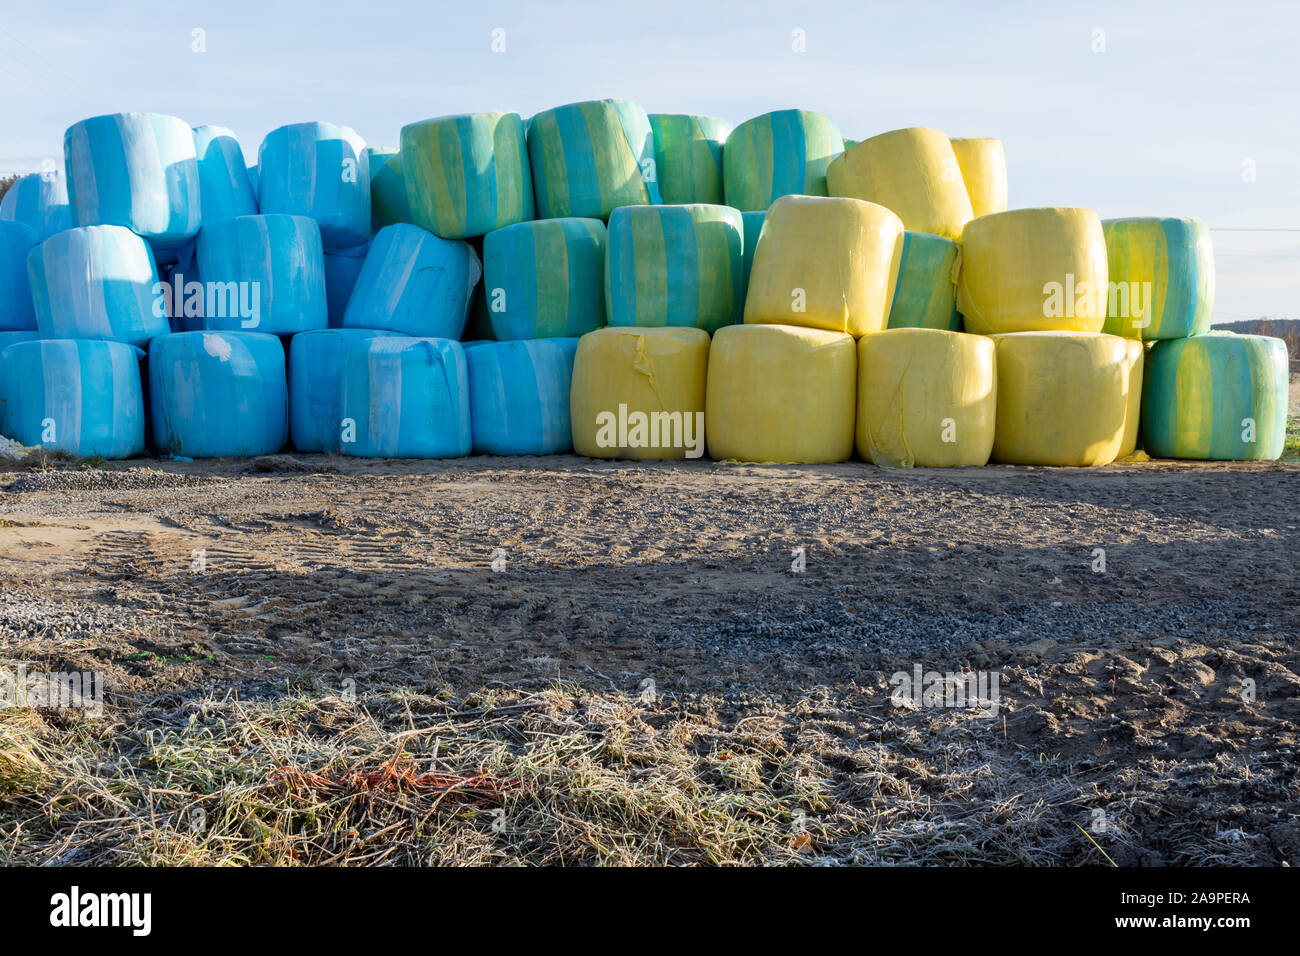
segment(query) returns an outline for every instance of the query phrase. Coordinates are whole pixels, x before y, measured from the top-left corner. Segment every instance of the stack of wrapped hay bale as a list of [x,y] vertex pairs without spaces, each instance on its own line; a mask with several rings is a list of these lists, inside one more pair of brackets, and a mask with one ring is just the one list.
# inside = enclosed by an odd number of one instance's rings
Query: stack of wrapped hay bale
[[578,453],[595,457],[804,462],[870,461],[882,466],[1103,465],[1143,447],[1159,458],[1276,459],[1285,440],[1286,348],[1279,339],[1210,333],[1214,262],[1205,225],[1191,219],[1100,219],[1090,209],[1008,209],[1003,145],[915,127],[848,141],[830,119],[809,110],[781,110],[731,126],[710,116],[648,113],[630,100],[596,100],[548,109],[526,121],[511,111],[437,117],[402,128],[399,149],[368,147],[352,129],[327,123],[297,123],[268,133],[251,167],[231,131],[145,113],[95,117],[68,129],[64,168],[19,179],[0,204],[0,433],[79,456],[130,457],[147,449],[186,458],[263,454],[282,449],[398,458]]

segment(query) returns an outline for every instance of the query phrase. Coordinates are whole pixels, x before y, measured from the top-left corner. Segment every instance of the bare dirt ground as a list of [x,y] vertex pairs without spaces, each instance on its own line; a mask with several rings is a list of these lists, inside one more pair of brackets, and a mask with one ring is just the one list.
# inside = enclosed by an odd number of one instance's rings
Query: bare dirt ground
[[[90,469],[15,467],[0,476],[0,667],[103,673],[109,703],[100,721],[53,710],[0,710],[0,834],[0,858],[16,862],[805,862],[1275,864],[1300,859],[1300,630],[1296,570],[1300,539],[1300,464],[1127,463],[1094,470],[1010,468],[889,472],[859,463],[820,467],[608,463],[568,457],[385,463],[298,455],[215,463],[130,462]],[[890,675],[923,671],[996,673],[1001,700],[993,718],[965,708],[894,705]]]

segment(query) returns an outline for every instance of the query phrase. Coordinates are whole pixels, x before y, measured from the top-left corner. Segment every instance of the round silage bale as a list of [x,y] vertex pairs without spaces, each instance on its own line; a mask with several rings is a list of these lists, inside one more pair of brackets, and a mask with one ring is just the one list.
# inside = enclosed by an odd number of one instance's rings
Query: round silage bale
[[729,123],[713,117],[683,114],[649,114],[649,120],[653,131],[657,179],[664,204],[723,204],[725,196],[723,181],[723,146],[732,128]]
[[533,181],[523,119],[515,112],[489,112],[441,117],[403,126],[401,133],[401,150],[410,221],[444,238],[469,238],[534,217]]
[[710,348],[707,384],[706,417],[709,453],[714,459],[765,462],[823,463],[847,460],[853,453],[856,394],[856,352],[853,338],[845,333],[782,325],[742,325],[719,329]]
[[1141,390],[1141,382],[1134,377],[1138,342],[1100,333],[1070,331],[1039,331],[996,335],[997,419],[992,458],[1007,464],[1078,466],[1107,465],[1119,456],[1129,435],[1133,392]]
[[415,225],[397,224],[383,228],[373,239],[344,314],[344,327],[382,329],[431,338],[459,339],[465,328],[473,290],[481,275],[481,265],[472,248],[463,241],[442,239]]
[[1105,321],[1108,268],[1105,239],[1097,213],[1088,209],[1055,207],[1013,210],[972,219],[963,232],[957,304],[968,332],[990,334],[1029,331],[1064,331],[1101,332]]
[[36,232],[26,224],[16,221],[0,220],[0,331],[32,330],[38,328],[28,268],[28,257],[39,240]]
[[466,357],[461,343],[445,338],[395,336],[379,337],[348,343],[344,350],[340,407],[343,454],[362,457],[447,458],[469,455],[472,445]]
[[13,183],[0,200],[0,220],[22,223],[34,231],[39,242],[56,233],[76,226],[68,200],[65,176],[61,169],[52,169],[20,177]]
[[606,320],[604,274],[608,230],[598,218],[563,218],[521,223],[493,231],[484,237],[484,290],[492,329],[498,341],[558,337],[577,337],[604,326]]
[[198,165],[203,228],[238,216],[255,215],[259,212],[255,189],[249,179],[246,162],[238,140],[232,131],[224,127],[202,126],[192,129]]
[[643,107],[629,100],[611,99],[570,104],[539,113],[527,122],[527,143],[538,218],[580,217],[606,219],[616,207],[626,205],[657,204],[662,201],[656,180],[653,132]]
[[367,242],[355,247],[324,253],[323,259],[328,311],[328,324],[330,328],[342,328],[344,315],[353,290],[371,244]]
[[834,123],[823,115],[808,111],[792,109],[767,113],[740,124],[729,135],[723,151],[726,204],[745,211],[766,210],[780,197],[788,195],[827,196],[827,167],[843,150],[843,139]]
[[[766,217],[766,210],[742,212],[743,242],[742,293],[747,294],[754,256]],[[742,317],[743,315],[743,300],[742,302]]]
[[283,448],[288,434],[286,364],[282,341],[270,333],[198,331],[157,336],[149,345],[149,396],[153,442],[162,453],[191,458],[214,458],[272,454]]
[[887,324],[888,328],[922,328],[961,331],[961,317],[956,308],[956,274],[960,248],[957,243],[939,236],[921,232],[905,231],[902,242],[898,277],[893,296]]
[[200,177],[192,129],[179,118],[151,113],[121,113],[94,117],[76,123],[65,132],[64,145],[68,198],[78,226],[114,225],[127,228],[148,241],[156,254],[166,257],[194,237],[201,225]]
[[973,216],[977,217],[1005,211],[1008,203],[1007,175],[1005,154],[1002,142],[994,138],[953,138],[950,142],[959,166],[966,191],[970,200]]
[[371,193],[371,229],[376,232],[388,224],[413,222],[407,197],[401,154],[397,149],[367,147],[364,153],[369,172]]
[[740,212],[729,206],[692,204],[688,205],[628,206],[618,208],[610,215],[605,271],[606,317],[610,326],[693,326],[709,332],[740,321],[743,315],[743,225]]
[[145,413],[140,368],[143,351],[121,342],[88,340],[46,339],[15,344],[0,354],[0,432],[28,446],[37,446],[81,457],[128,458],[145,452]]
[[574,360],[579,338],[551,338],[527,341],[477,342],[466,346],[473,449],[476,454],[509,455],[545,455],[566,453],[572,449],[570,398]]
[[990,338],[931,328],[899,328],[861,337],[858,343],[856,446],[860,457],[882,467],[964,467],[986,465],[993,448],[996,418],[997,384],[994,343]]
[[210,330],[258,331],[281,335],[328,328],[328,307],[322,244],[317,223],[308,217],[275,214],[242,216],[205,226],[198,240],[197,255],[208,298],[203,327]]
[[364,155],[365,141],[349,127],[319,122],[284,125],[268,133],[260,147],[258,157],[259,209],[262,214],[285,214],[307,216],[316,220],[320,229],[324,248],[328,251],[358,246],[369,238],[371,221],[369,164]]
[[1146,452],[1153,457],[1205,460],[1273,460],[1279,458],[1285,446],[1289,394],[1287,345],[1283,340],[1274,337],[1213,332],[1193,337],[1159,341],[1151,347],[1146,370],[1142,406],[1142,433]]
[[167,312],[154,259],[146,242],[125,227],[108,225],[80,227],[57,233],[29,252],[28,269],[38,326],[44,338],[76,338],[118,340],[144,348],[151,338],[169,332]]
[[785,196],[773,203],[766,216],[754,256],[744,308],[744,322],[794,325],[849,333],[855,337],[885,328],[900,264],[903,228],[897,216],[883,206],[855,199]]
[[575,453],[596,458],[622,458],[635,460],[696,458],[703,454],[705,440],[703,422],[710,336],[701,329],[681,327],[635,328],[604,328],[582,336],[576,352],[570,398],[572,433]]
[[1215,266],[1210,235],[1206,224],[1198,219],[1142,217],[1102,220],[1108,258],[1108,295],[1104,331],[1145,341],[1188,337],[1209,331],[1212,316],[1215,290]]
[[973,218],[970,201],[949,138],[940,131],[926,128],[907,128],[891,131],[862,141],[830,162],[827,171],[828,194],[832,196],[855,198],[883,205],[897,214],[907,229],[959,240],[965,224]]
[[341,408],[342,371],[344,354],[350,344],[376,337],[393,336],[398,333],[363,329],[324,329],[298,333],[290,339],[288,355],[289,425],[291,442],[296,450],[306,453],[324,452],[334,454],[341,452],[343,436]]

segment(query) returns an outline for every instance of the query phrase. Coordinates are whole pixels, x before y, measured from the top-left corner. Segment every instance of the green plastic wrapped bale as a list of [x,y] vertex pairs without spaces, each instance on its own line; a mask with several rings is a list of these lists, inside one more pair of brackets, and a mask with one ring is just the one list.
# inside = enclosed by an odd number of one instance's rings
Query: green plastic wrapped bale
[[1145,217],[1104,220],[1102,225],[1107,247],[1109,285],[1105,332],[1146,341],[1181,338],[1205,333],[1210,328],[1215,292],[1215,268],[1210,234],[1206,224],[1198,219]]
[[743,226],[742,311],[743,315],[743,299],[747,294],[751,270],[758,241],[767,215],[766,210],[742,212],[742,219]]
[[390,148],[371,148],[365,150],[370,175],[371,195],[372,230],[376,232],[387,225],[412,222],[407,197],[400,152]]
[[654,135],[645,109],[632,101],[608,99],[566,105],[539,113],[528,121],[527,136],[538,218],[588,217],[605,220],[618,206],[662,203],[655,176]]
[[443,238],[460,239],[476,236],[534,217],[533,188],[523,120],[514,112],[495,112],[447,116],[410,124],[401,130],[401,161],[412,222]]
[[653,133],[656,159],[656,176],[663,202],[667,204],[722,204],[724,200],[723,171],[723,147],[731,128],[730,124],[712,117],[681,114],[651,114],[649,118]]
[[700,328],[711,333],[724,326],[743,321],[743,227],[741,213],[730,206],[691,204],[654,206],[626,206],[615,210],[610,219],[605,281],[608,325],[648,327],[681,326]]
[[724,150],[724,176],[726,203],[743,211],[766,210],[776,199],[789,194],[828,196],[826,173],[829,162],[843,151],[843,138],[834,123],[821,114],[800,110],[784,110],[766,114],[744,122],[729,135]]
[[904,231],[898,279],[886,328],[925,328],[961,332],[961,317],[956,307],[956,290],[953,272],[958,259],[959,244],[948,239],[928,233]]
[[1211,333],[1186,338],[1158,341],[1150,348],[1145,371],[1141,418],[1145,451],[1152,457],[1203,460],[1271,460],[1279,458],[1284,448],[1288,399],[1288,352],[1282,339],[1264,336]]
[[601,220],[589,218],[563,218],[520,223],[489,233],[483,241],[484,287],[489,317],[496,338],[501,341],[524,339],[580,336],[605,326],[604,268],[607,231]]

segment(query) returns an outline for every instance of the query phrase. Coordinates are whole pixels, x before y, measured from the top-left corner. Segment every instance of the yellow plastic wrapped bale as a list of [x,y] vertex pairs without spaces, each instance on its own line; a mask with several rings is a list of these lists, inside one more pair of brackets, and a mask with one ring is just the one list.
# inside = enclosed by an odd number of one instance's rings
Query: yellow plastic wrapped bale
[[1013,210],[973,219],[963,231],[957,308],[963,314],[966,331],[983,335],[1029,331],[1066,331],[1101,332],[1106,316],[1108,267],[1105,237],[1097,213],[1088,209],[1056,207]]
[[885,328],[898,276],[904,225],[894,213],[880,205],[855,199],[785,196],[771,204],[752,261],[744,313],[744,322],[792,325],[848,333],[855,337]]
[[715,459],[766,462],[820,463],[845,461],[853,452],[856,380],[856,356],[853,338],[844,333],[781,325],[743,325],[720,328],[715,334],[709,357],[706,415],[709,454]]
[[994,341],[987,337],[929,328],[898,328],[863,337],[857,344],[858,368],[856,443],[859,456],[883,467],[962,467],[986,465],[993,446],[996,416],[996,370]]
[[1129,374],[1124,431],[1120,449],[1117,454],[1117,459],[1123,459],[1133,454],[1137,449],[1140,433],[1140,419],[1142,403],[1146,349],[1145,344],[1133,339],[1125,339],[1128,344],[1125,359]]
[[859,142],[832,161],[827,170],[828,191],[831,196],[856,198],[880,204],[894,211],[901,219],[906,229],[939,235],[951,239],[959,239],[965,224],[974,217],[958,162],[948,137],[940,131],[923,128],[908,128],[889,132]]
[[1005,152],[1001,141],[993,138],[956,138],[951,140],[951,145],[959,165],[974,217],[1006,211],[1008,191]]
[[611,327],[591,332],[581,337],[575,355],[570,397],[570,412],[575,453],[595,458],[658,459],[699,458],[704,452],[705,385],[710,345],[709,334],[701,329],[686,327],[638,328]]
[[1141,381],[1135,381],[1133,346],[1141,343],[1108,334],[1065,331],[996,334],[997,410],[993,459],[1002,463],[1035,465],[1096,466],[1109,464],[1119,456],[1129,438],[1133,392],[1141,393]]

